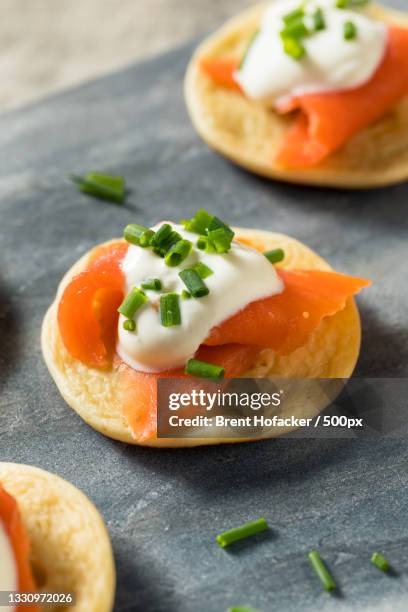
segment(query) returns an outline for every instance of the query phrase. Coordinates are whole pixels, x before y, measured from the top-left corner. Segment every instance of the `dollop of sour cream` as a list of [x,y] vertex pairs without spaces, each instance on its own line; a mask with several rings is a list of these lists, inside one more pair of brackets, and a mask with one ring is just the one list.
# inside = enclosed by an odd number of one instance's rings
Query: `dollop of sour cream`
[[[312,15],[319,7],[324,12],[325,28],[301,39],[306,52],[302,59],[296,60],[285,52],[280,35],[284,26],[283,17],[300,6],[299,0],[277,0],[264,13],[259,32],[256,36],[241,67],[234,75],[247,97],[264,102],[269,106],[278,106],[292,97],[314,92],[324,92],[358,87],[368,81],[372,76],[384,57],[387,41],[387,29],[384,23],[375,20],[362,10],[341,9],[336,7],[336,0],[311,0],[304,4],[305,14],[304,25],[312,27]],[[344,24],[350,20],[356,27],[356,37],[347,41],[344,36]]]
[[[0,520],[0,591],[17,591],[17,572],[12,547],[6,531],[2,522]],[[7,605],[1,608],[5,612],[13,612],[15,608],[12,606]]]
[[[234,240],[229,252],[225,254],[205,253],[195,247],[198,235],[187,231],[181,225],[171,224],[173,228],[184,238],[192,242],[193,248],[190,254],[179,267],[170,267],[166,265],[164,259],[155,254],[151,249],[130,245],[122,265],[126,280],[126,287],[128,292],[134,287],[140,287],[141,283],[148,278],[156,278],[161,280],[162,292],[145,290],[148,300],[135,315],[136,329],[134,332],[123,329],[124,316],[120,315],[118,325],[118,340],[117,351],[122,360],[135,369],[148,372],[157,372],[184,367],[188,359],[192,358],[199,347],[208,336],[211,329],[236,313],[251,302],[279,293],[283,290],[283,284],[274,267],[263,254]],[[179,276],[180,270],[194,266],[200,261],[212,270],[213,274],[204,280],[209,290],[209,295],[201,298],[180,299],[181,325],[173,327],[165,327],[161,325],[159,308],[160,296],[163,292],[175,292],[179,294],[186,288]]]

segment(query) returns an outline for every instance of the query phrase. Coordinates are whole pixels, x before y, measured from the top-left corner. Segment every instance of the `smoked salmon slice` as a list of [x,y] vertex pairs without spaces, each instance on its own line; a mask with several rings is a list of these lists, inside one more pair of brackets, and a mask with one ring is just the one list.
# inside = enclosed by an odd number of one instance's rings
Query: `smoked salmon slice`
[[[141,442],[156,437],[157,427],[157,382],[159,378],[178,378],[183,379],[187,376],[182,369],[158,373],[148,373],[135,370],[121,362],[121,384],[123,392],[122,407],[124,415],[131,429],[133,436]],[[233,344],[225,344],[217,347],[201,346],[194,357],[198,359],[224,367],[226,378],[238,377],[250,368],[260,351],[258,347],[254,346]],[[187,392],[185,383],[180,388],[180,392]],[[174,382],[174,392],[178,391]],[[201,386],[206,384],[203,380]]]
[[[23,524],[21,518],[16,501],[3,487],[0,482],[0,522],[3,524],[7,534],[14,554],[18,578],[18,586],[17,590],[20,592],[36,592],[36,586],[33,578],[29,561],[30,543]],[[39,612],[39,607],[34,605],[16,606],[16,611]]]
[[107,368],[111,363],[115,345],[118,316],[117,309],[123,299],[125,287],[125,280],[120,264],[124,257],[128,247],[128,243],[119,242],[100,247],[93,253],[86,269],[73,278],[63,293],[58,308],[58,323],[63,342],[71,356],[92,367]]
[[282,293],[253,302],[233,316],[211,330],[210,336],[205,341],[205,345],[214,346],[232,342],[251,344],[265,348],[269,348],[282,355],[289,354],[304,344],[311,333],[325,317],[334,315],[345,307],[347,299],[372,283],[366,280],[330,271],[310,270],[286,270],[280,269],[276,271],[283,280],[285,287]]
[[[313,94],[307,94],[290,98],[278,107],[278,112],[282,114],[298,111],[284,139],[275,160],[279,165],[289,168],[306,168],[315,166],[343,146],[356,134],[376,122],[395,106],[404,96],[408,95],[408,28],[392,27],[388,28],[388,39],[386,51],[383,60],[373,76],[366,84],[353,89]],[[200,61],[201,68],[212,80],[221,86],[237,90],[239,86],[234,79],[234,72],[237,68],[238,62],[230,59],[217,59],[210,58]]]

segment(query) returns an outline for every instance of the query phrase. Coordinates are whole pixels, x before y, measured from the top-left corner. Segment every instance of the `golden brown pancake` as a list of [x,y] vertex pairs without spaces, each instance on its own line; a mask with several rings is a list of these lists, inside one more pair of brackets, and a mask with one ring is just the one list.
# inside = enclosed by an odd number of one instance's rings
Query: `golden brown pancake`
[[[86,366],[68,353],[61,339],[57,321],[57,308],[63,290],[73,277],[86,267],[91,251],[82,257],[66,274],[62,280],[55,299],[44,319],[42,330],[42,350],[48,368],[64,399],[89,425],[106,436],[129,443],[161,447],[179,447],[239,441],[235,439],[210,438],[158,439],[143,441],[134,438],[123,414],[118,369],[104,371]],[[310,336],[306,344],[288,356],[279,356],[269,350],[264,350],[244,377],[269,378],[285,377],[298,378],[331,378],[348,379],[353,372],[359,353],[361,333],[359,314],[353,299],[349,299],[345,308],[334,316],[326,318]],[[330,270],[329,264],[302,243],[286,235],[251,229],[234,228],[237,239],[244,238],[265,250],[284,248],[285,260],[277,266],[289,269],[313,269]],[[298,406],[287,404],[286,411],[298,412]]]
[[[64,593],[73,592],[76,597],[76,603],[68,608],[74,612],[112,612],[115,588],[115,570],[110,540],[101,516],[87,497],[71,484],[59,477],[41,469],[27,465],[0,462],[0,481],[4,487],[16,500],[31,543],[31,557],[33,572],[39,591],[46,593]],[[44,609],[51,611],[60,610],[61,606],[47,605]]]
[[[244,168],[266,177],[298,183],[345,188],[370,188],[397,183],[408,179],[408,97],[404,98],[394,109],[373,125],[357,134],[341,149],[314,168],[308,169],[283,169],[273,161],[291,122],[291,117],[282,116],[258,103],[248,99],[239,93],[217,85],[203,73],[198,64],[201,57],[242,57],[254,31],[259,27],[261,15],[269,3],[255,6],[233,18],[200,45],[190,61],[185,78],[185,97],[191,119],[198,133],[210,147]],[[408,15],[376,5],[368,9],[373,15],[387,23],[408,27]]]

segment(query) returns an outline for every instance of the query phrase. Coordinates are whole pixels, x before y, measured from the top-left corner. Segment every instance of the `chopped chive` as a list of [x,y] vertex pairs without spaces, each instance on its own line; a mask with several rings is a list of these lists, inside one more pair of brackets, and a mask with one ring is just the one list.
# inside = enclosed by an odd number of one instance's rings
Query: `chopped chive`
[[356,38],[357,34],[357,28],[355,24],[351,21],[348,21],[344,23],[344,39],[347,40],[352,40]]
[[194,298],[200,298],[205,296],[209,294],[209,290],[197,272],[192,268],[188,268],[179,272],[179,276],[185,285],[187,289]]
[[179,298],[178,294],[174,293],[163,294],[160,298],[160,309],[161,323],[164,327],[168,327],[177,326],[181,324],[181,315],[179,302]]
[[212,217],[205,209],[199,209],[193,218],[188,220],[181,221],[187,231],[200,234],[205,234]]
[[285,53],[293,58],[293,59],[298,60],[302,59],[306,53],[305,47],[297,40],[293,38],[283,38],[282,40]]
[[217,535],[216,538],[217,543],[223,548],[235,542],[264,531],[270,529],[264,517],[258,519],[244,524],[238,527]]
[[194,359],[189,359],[185,367],[185,373],[194,376],[204,378],[220,378],[224,376],[225,371],[223,367],[217,365],[202,361]]
[[208,234],[212,231],[222,228],[225,232],[230,238],[232,240],[235,234],[233,230],[226,224],[217,217],[213,216],[210,221],[207,230]]
[[336,3],[336,7],[341,9],[350,8],[358,8],[364,6],[368,4],[370,0],[337,0]]
[[285,38],[294,39],[298,40],[304,37],[309,33],[307,28],[303,21],[299,20],[298,21],[294,21],[286,26],[280,33],[282,39],[284,40]]
[[136,324],[134,320],[130,319],[126,319],[123,323],[123,328],[128,331],[135,331],[136,327]]
[[139,224],[130,224],[125,227],[124,233],[124,237],[126,241],[133,244],[141,246],[148,246],[149,242],[151,238],[154,234],[154,232],[148,228]]
[[213,274],[213,270],[207,266],[207,265],[202,262],[198,262],[193,268],[201,278],[201,279],[205,279]]
[[82,176],[70,175],[70,179],[74,182],[83,193],[102,199],[118,203],[122,203],[125,198],[125,182],[123,177],[98,173],[94,172],[90,172]]
[[168,224],[164,223],[155,233],[153,237],[152,237],[150,241],[150,245],[154,247],[160,247],[164,242],[170,235],[172,231],[172,227]]
[[303,7],[298,7],[300,8],[295,9],[287,14],[283,17],[283,21],[285,24],[289,24],[294,21],[299,20],[299,18],[305,17],[304,16],[305,12]]
[[144,281],[141,284],[142,289],[156,291],[160,291],[162,288],[162,284],[160,280],[161,279],[153,278],[149,278]]
[[371,562],[379,569],[384,572],[386,572],[389,570],[390,566],[389,562],[383,557],[380,553],[374,552],[371,558]]
[[315,31],[321,31],[325,29],[326,28],[326,24],[323,12],[321,8],[317,8],[317,10],[313,13],[312,17]]
[[342,9],[347,8],[348,4],[348,0],[336,0],[336,7],[340,9]]
[[200,236],[198,239],[196,244],[198,249],[202,250],[208,253],[215,253],[216,251],[215,247],[212,242],[211,242],[207,236]]
[[333,578],[329,572],[317,551],[311,551],[308,555],[310,562],[323,585],[324,589],[329,592],[336,588],[336,584]]
[[132,319],[137,311],[148,299],[144,292],[139,289],[135,287],[130,292],[123,301],[117,310],[128,319]]
[[162,257],[164,257],[171,248],[175,244],[181,240],[182,240],[182,236],[176,231],[172,230],[168,236],[157,246],[153,247],[154,252]]
[[249,40],[241,60],[239,66],[239,71],[242,68],[246,60],[250,50],[255,40],[259,34],[260,30],[256,30],[251,36]]
[[256,612],[258,611],[253,608],[245,606],[244,607],[240,606],[236,607],[235,605],[234,607],[230,607],[228,610],[228,612]]
[[229,251],[231,247],[231,243],[232,239],[225,229],[221,227],[208,232],[208,237],[209,241],[214,245],[216,252],[220,254],[225,253]]
[[170,267],[174,267],[179,265],[187,258],[191,251],[192,247],[192,243],[188,240],[182,239],[175,243],[168,251],[165,257],[165,261],[166,265]]
[[266,252],[264,252],[265,257],[273,264],[277,263],[283,260],[285,256],[283,249],[279,248],[275,249],[273,249]]
[[184,289],[183,289],[181,293],[181,298],[184,300],[192,298],[190,292]]

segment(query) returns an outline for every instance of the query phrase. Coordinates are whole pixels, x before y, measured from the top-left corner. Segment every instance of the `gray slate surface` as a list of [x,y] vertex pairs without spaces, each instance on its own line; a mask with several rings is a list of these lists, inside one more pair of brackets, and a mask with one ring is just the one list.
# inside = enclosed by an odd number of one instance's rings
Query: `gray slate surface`
[[[15,112],[0,116],[0,344],[1,350],[0,459],[33,464],[58,473],[88,494],[104,515],[113,541],[118,573],[116,612],[222,612],[231,604],[248,604],[265,611],[404,610],[408,608],[407,443],[400,440],[276,440],[248,445],[178,451],[157,451],[127,446],[105,439],[86,426],[64,403],[49,376],[41,356],[39,340],[41,320],[63,273],[80,255],[96,243],[118,235],[130,220],[146,223],[191,215],[200,205],[211,209],[234,224],[265,228],[292,234],[315,248],[338,269],[372,278],[375,285],[360,298],[364,337],[357,376],[407,377],[408,365],[407,285],[406,281],[408,184],[362,194],[300,187],[268,182],[241,171],[208,150],[198,139],[188,121],[182,99],[181,82],[191,46]],[[132,191],[127,207],[118,207],[80,196],[64,178],[67,172],[81,172],[92,168],[125,175]],[[274,528],[270,535],[223,552],[213,543],[215,533],[263,514]],[[315,546],[322,551],[341,587],[339,596],[323,593],[304,555]],[[367,562],[374,549],[382,550],[400,572],[398,577],[385,577]]]

